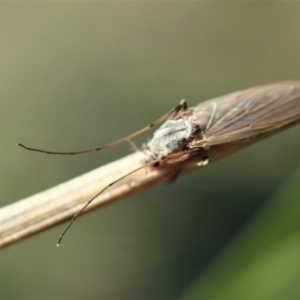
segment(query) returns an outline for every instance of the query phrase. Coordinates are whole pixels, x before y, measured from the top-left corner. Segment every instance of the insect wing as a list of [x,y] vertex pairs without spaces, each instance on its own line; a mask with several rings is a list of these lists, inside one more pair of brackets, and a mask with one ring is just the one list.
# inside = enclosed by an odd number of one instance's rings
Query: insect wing
[[239,140],[248,138],[274,130],[300,120],[300,84],[295,82],[283,82],[249,89],[233,93],[204,102],[195,107],[193,113],[192,120],[202,128],[203,134],[203,140],[199,141],[195,146],[210,146]]

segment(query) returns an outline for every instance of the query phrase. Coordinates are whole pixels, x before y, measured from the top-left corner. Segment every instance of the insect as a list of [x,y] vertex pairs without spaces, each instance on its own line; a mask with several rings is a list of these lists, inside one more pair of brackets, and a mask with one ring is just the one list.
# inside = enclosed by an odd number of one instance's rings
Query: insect
[[[162,167],[172,165],[182,166],[191,159],[199,166],[207,165],[210,160],[210,149],[218,145],[239,142],[244,142],[254,140],[266,134],[294,124],[300,120],[300,82],[288,81],[251,88],[236,92],[203,102],[194,107],[188,108],[187,103],[184,99],[166,114],[147,126],[127,136],[101,147],[75,152],[60,152],[43,150],[29,147],[19,143],[18,145],[28,150],[50,154],[73,155],[98,151],[127,141],[157,125],[163,123],[154,133],[153,137],[145,146],[143,150],[146,163],[112,182],[100,191],[83,206],[73,217],[66,228],[60,236],[57,245],[59,246],[63,237],[77,218],[91,202],[107,189],[121,180],[139,170],[146,167]],[[177,172],[181,172],[179,167]]]

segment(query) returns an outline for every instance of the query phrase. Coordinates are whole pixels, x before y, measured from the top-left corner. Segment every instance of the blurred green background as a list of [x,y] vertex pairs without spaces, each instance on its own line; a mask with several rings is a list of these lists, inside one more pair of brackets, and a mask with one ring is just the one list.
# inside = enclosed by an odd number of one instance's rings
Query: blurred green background
[[[104,144],[136,130],[160,116],[184,98],[193,106],[200,102],[235,90],[287,79],[300,79],[300,2],[182,2],[0,2],[0,102],[1,138],[0,199],[3,206],[58,184],[131,152],[130,146],[126,144],[102,153],[71,157],[50,156],[27,152],[15,146],[16,142],[51,150],[79,150]],[[300,298],[300,209],[299,128],[295,127],[205,168],[182,177],[172,184],[160,186],[82,217],[72,229],[59,250],[55,245],[64,224],[1,250],[0,259],[0,298],[80,299],[217,299]],[[150,133],[136,140],[138,144],[148,139]]]

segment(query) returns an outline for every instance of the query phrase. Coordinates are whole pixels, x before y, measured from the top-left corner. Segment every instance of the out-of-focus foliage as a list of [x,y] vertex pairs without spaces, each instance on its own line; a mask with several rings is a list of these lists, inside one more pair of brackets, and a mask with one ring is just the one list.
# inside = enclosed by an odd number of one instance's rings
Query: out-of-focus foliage
[[299,183],[300,169],[298,169],[275,193],[258,213],[242,228],[234,239],[230,241],[226,247],[219,252],[214,261],[187,292],[183,299],[294,299],[299,297],[299,290],[300,262],[299,256],[300,248],[300,187]]

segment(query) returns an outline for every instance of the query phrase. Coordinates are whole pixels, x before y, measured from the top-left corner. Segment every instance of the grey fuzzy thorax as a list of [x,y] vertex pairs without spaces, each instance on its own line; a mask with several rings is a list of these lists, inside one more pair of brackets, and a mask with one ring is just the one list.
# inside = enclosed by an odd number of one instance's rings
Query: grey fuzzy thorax
[[146,155],[148,161],[154,160],[154,159],[166,157],[167,155],[183,150],[183,147],[187,144],[183,142],[190,140],[192,135],[194,126],[189,120],[179,119],[177,120],[167,120],[159,129],[155,131],[152,139],[148,142],[144,151]]

